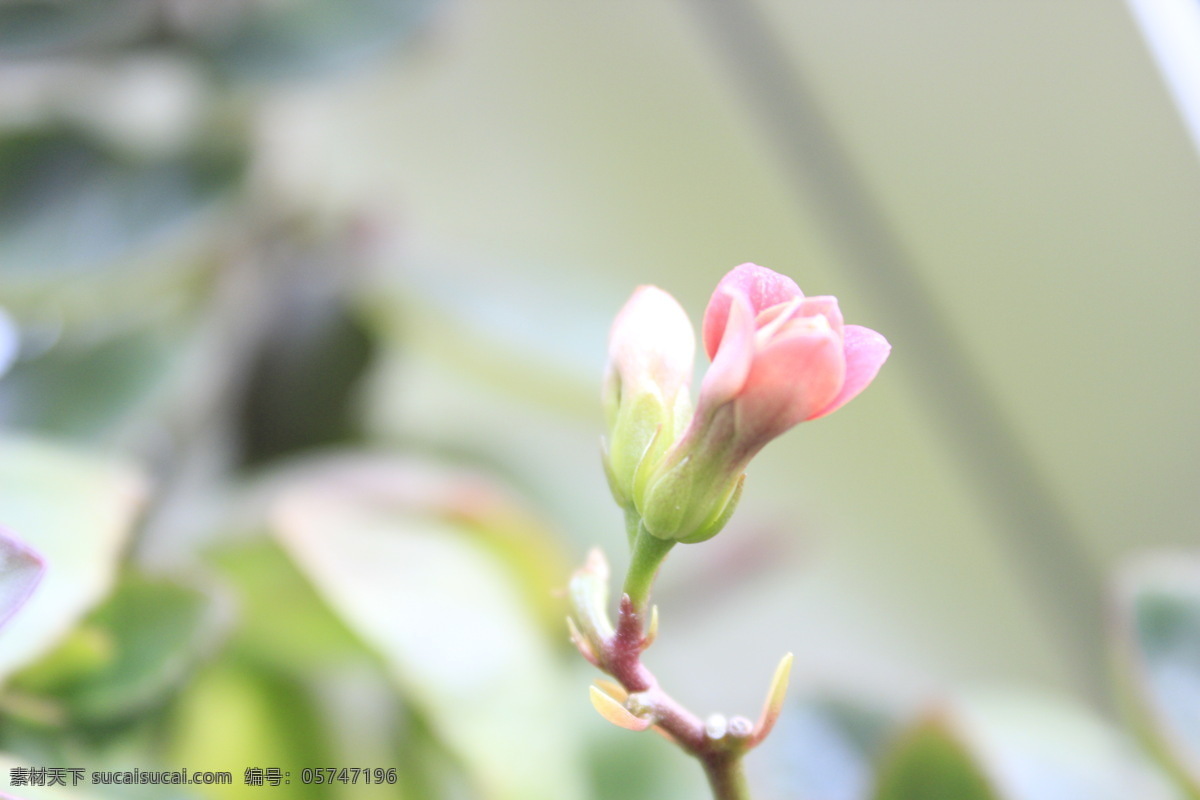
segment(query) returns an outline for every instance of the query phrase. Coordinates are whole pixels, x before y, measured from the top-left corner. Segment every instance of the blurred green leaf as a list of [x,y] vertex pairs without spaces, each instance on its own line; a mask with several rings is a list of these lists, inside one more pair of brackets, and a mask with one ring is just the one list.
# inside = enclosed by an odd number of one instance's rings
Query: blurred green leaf
[[[168,744],[168,756],[174,764],[197,770],[227,770],[233,773],[232,785],[195,787],[197,794],[220,800],[262,800],[264,793],[279,792],[281,796],[314,800],[331,797],[331,787],[301,784],[300,769],[331,764],[321,720],[307,686],[296,678],[243,662],[223,661],[202,672],[187,688],[174,714]],[[247,785],[243,780],[247,767],[264,769],[273,767],[289,773],[290,785],[276,787]]]
[[401,41],[411,35],[424,20],[433,3],[428,0],[294,0],[286,3],[254,3],[238,23],[208,37],[203,46],[214,58],[218,68],[231,77],[242,79],[308,78],[327,72],[342,72],[388,53]]
[[451,524],[425,516],[407,515],[335,494],[308,491],[284,497],[275,516],[280,538],[299,565],[351,627],[382,654],[395,671],[406,701],[421,711],[440,740],[462,761],[474,787],[474,795],[489,800],[567,800],[584,797],[580,753],[562,712],[562,683],[548,644],[534,623],[515,583],[501,563]]
[[44,572],[44,563],[40,557],[17,539],[9,535],[4,529],[0,527],[0,627],[25,603]]
[[361,657],[369,651],[315,592],[310,584],[274,541],[261,539],[252,542],[222,549],[212,556],[219,569],[231,582],[239,598],[239,621],[235,639],[238,650],[258,662],[267,663],[280,670],[322,669],[351,657]]
[[[230,606],[210,589],[158,578],[129,575],[122,580],[115,593],[86,620],[83,626],[107,645],[108,657],[99,662],[95,669],[79,671],[57,685],[45,687],[64,704],[70,721],[92,725],[122,721],[155,705],[186,680],[203,657],[209,654],[230,620]],[[29,685],[22,677],[37,681],[39,664],[34,663],[26,672],[13,677],[13,688],[22,689]],[[56,652],[47,657],[54,660]]]
[[294,461],[274,472],[267,482],[274,485],[274,496],[321,496],[336,504],[370,507],[405,521],[428,517],[450,523],[459,536],[467,537],[501,562],[525,600],[528,608],[556,640],[562,635],[566,605],[560,591],[571,568],[560,539],[546,521],[488,473],[429,459],[359,451],[342,451]]
[[874,795],[875,800],[998,800],[1003,796],[996,792],[971,753],[945,721],[933,718],[918,725],[904,735],[880,771],[877,787]]
[[[586,750],[589,784],[596,800],[674,800],[678,798],[707,798],[709,794],[706,781],[694,761],[682,756],[677,748],[656,735],[632,735],[627,731],[608,724],[601,724],[589,707]],[[594,673],[579,675],[580,707],[587,703],[585,689]],[[792,797],[785,794],[771,795],[764,796]]]
[[890,714],[861,700],[831,695],[813,694],[788,700],[778,725],[760,749],[762,756],[773,764],[773,784],[778,786],[777,794],[798,800],[862,800],[872,785],[874,770],[898,723]]
[[0,384],[0,421],[9,426],[90,442],[98,440],[127,417],[164,374],[175,351],[166,337],[148,330],[134,330],[98,339],[61,342],[38,358],[17,364]]
[[118,561],[144,494],[142,479],[128,465],[82,454],[33,440],[0,437],[0,521],[11,529],[20,531],[23,539],[47,560],[45,580],[21,611],[0,634],[0,681],[19,667],[49,651],[112,589]]
[[[110,666],[116,658],[114,642],[108,632],[85,622],[74,629],[49,653],[11,676],[8,688],[15,691],[18,704],[33,712],[31,722],[59,722],[65,716],[60,704],[45,697]],[[14,698],[10,694],[7,698],[11,705]]]
[[0,5],[0,58],[41,57],[86,51],[124,43],[135,38],[151,28],[159,11],[155,0],[89,0],[85,2],[62,2],[58,0],[8,0]]
[[12,133],[0,138],[0,274],[13,271],[43,279],[47,273],[71,274],[121,263],[152,247],[163,246],[175,235],[187,231],[241,172],[236,159],[213,152],[146,162],[120,154],[67,127]]
[[1122,735],[1083,710],[1055,698],[1004,693],[978,694],[958,699],[902,736],[881,771],[875,800],[931,800],[943,798],[990,798],[1009,800],[1178,800],[1179,792]]
[[1200,559],[1180,554],[1173,556],[1160,555],[1139,560],[1126,570],[1117,593],[1114,631],[1114,642],[1121,688],[1140,730],[1171,770],[1187,785],[1193,796],[1200,797]]

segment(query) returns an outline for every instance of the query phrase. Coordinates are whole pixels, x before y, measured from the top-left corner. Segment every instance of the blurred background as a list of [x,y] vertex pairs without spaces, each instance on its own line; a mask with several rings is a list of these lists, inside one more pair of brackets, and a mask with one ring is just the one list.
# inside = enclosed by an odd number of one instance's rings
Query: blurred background
[[[1144,553],[1191,546],[1197,526],[1200,161],[1133,13],[1120,2],[969,4],[746,0],[607,4],[462,0],[5,0],[0,22],[0,523],[44,553],[51,568],[34,598],[0,635],[0,764],[233,770],[235,786],[187,787],[176,796],[668,798],[701,796],[700,772],[662,742],[606,728],[585,700],[593,671],[566,646],[560,588],[592,545],[624,567],[624,534],[598,462],[599,386],[609,322],[638,283],[672,292],[697,322],[717,279],[748,260],[792,276],[808,294],[837,294],[848,320],[884,332],[895,350],[874,386],[842,411],[775,441],[751,466],[740,511],[720,538],[672,552],[658,586],[663,631],[647,661],[687,706],[754,716],[779,655],[796,652],[792,711],[751,769],[766,797],[865,798],[890,727],[959,696],[987,694],[987,708],[1063,707],[1102,728],[1119,719],[1108,654],[1122,629],[1111,576]],[[303,767],[399,767],[396,784],[298,786]],[[28,798],[164,797],[161,788],[15,789]],[[291,789],[243,785],[244,767],[290,769]]]

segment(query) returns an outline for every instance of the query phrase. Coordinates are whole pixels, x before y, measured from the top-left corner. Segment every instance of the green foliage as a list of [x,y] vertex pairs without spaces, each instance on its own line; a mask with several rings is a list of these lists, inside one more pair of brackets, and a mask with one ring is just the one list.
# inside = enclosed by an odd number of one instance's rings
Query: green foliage
[[242,168],[238,155],[207,150],[167,157],[131,157],[94,136],[64,126],[0,135],[0,273],[33,273],[43,277],[47,271],[70,274],[125,265],[135,256],[146,257],[153,248],[160,247],[199,222],[200,214],[231,189]]
[[159,704],[190,677],[199,660],[210,656],[229,620],[228,597],[224,602],[211,590],[167,580],[127,574],[114,591],[55,651],[12,678],[11,687],[19,692],[37,692],[61,706],[67,723],[90,726],[127,721]]
[[0,437],[0,504],[6,524],[45,558],[49,566],[45,577],[29,601],[3,630],[3,645],[0,649],[0,679],[50,651],[90,610],[108,596],[144,492],[142,478],[125,463],[84,455],[36,440]]
[[[0,1],[4,102],[29,101],[0,126],[0,301],[20,330],[20,357],[0,378],[0,524],[45,557],[50,570],[0,635],[0,787],[12,765],[234,771],[234,785],[171,792],[143,787],[22,788],[24,800],[256,800],[271,794],[310,800],[689,800],[703,793],[700,775],[657,736],[609,730],[588,710],[584,673],[568,659],[561,593],[569,572],[565,534],[500,483],[503,475],[570,523],[578,542],[620,522],[592,512],[588,480],[603,494],[600,467],[574,468],[571,453],[594,447],[602,332],[621,297],[545,274],[540,282],[515,281],[500,260],[449,266],[413,250],[379,256],[375,199],[309,183],[280,166],[274,131],[297,123],[286,112],[313,82],[385,60],[427,29],[432,0],[255,0],[214,3],[203,0]],[[770,776],[778,797],[817,800],[1172,800],[1180,794],[1117,730],[1054,697],[946,700],[903,721],[862,699],[812,693],[791,701],[771,739],[749,759],[752,777]],[[1200,567],[1179,555],[1128,572],[1116,595],[1112,639],[1122,691],[1138,731],[1173,778],[1200,799]],[[181,77],[184,125],[151,147],[110,119],[103,99],[125,68],[146,65]],[[300,784],[301,769],[338,766],[397,767],[397,785]],[[0,549],[0,617],[28,587],[31,561]],[[244,786],[245,767],[290,771],[287,788]],[[397,439],[454,460],[396,458]],[[349,448],[333,459],[287,462],[331,446]]]
[[238,622],[232,645],[247,659],[268,665],[274,669],[298,674],[364,658],[369,655],[359,640],[315,592],[312,586],[272,540],[258,539],[216,551],[211,557],[236,592],[239,606]]
[[[563,682],[548,644],[531,620],[515,583],[502,564],[446,523],[425,517],[399,514],[370,502],[310,492],[289,499],[277,514],[281,538],[292,557],[343,618],[389,663],[406,702],[419,709],[438,738],[459,758],[479,796],[493,800],[584,797],[577,744],[562,721]],[[539,769],[527,768],[535,760]]]
[[944,722],[935,718],[919,725],[905,735],[881,770],[874,796],[875,800],[999,800],[1000,796],[955,734]]
[[[130,410],[138,407],[161,381],[174,351],[161,332],[144,330],[121,331],[100,339],[65,343],[34,362],[18,364],[0,385],[0,413],[8,424],[23,429],[87,442],[102,440],[120,423],[127,421]],[[79,387],[89,387],[85,395]]]
[[1006,693],[978,693],[955,699],[901,736],[878,773],[878,800],[943,797],[984,798],[999,800],[1121,800],[1135,796],[1142,800],[1179,800],[1179,792],[1120,732],[1087,711],[1055,697]]
[[204,796],[220,800],[259,797],[272,787],[244,785],[243,778],[246,768],[278,768],[292,774],[292,784],[284,790],[291,796],[308,799],[332,797],[328,787],[302,786],[299,779],[301,769],[331,762],[322,720],[305,685],[292,676],[245,663],[227,660],[212,666],[193,681],[174,709],[166,757],[169,764],[191,765],[191,769],[231,770],[236,778],[232,785],[203,787]]

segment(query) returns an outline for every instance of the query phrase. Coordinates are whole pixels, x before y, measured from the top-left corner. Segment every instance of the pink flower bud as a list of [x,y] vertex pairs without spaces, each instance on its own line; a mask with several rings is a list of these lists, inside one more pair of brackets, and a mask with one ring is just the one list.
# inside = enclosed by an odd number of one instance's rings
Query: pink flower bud
[[614,400],[653,390],[670,403],[681,391],[686,392],[691,382],[695,351],[694,332],[686,313],[670,294],[654,286],[639,286],[617,315],[610,332],[608,362],[606,370],[606,392],[615,394]]
[[873,379],[891,351],[883,336],[862,326],[845,325],[835,297],[806,297],[791,279],[755,264],[742,264],[719,282],[705,313],[703,339],[712,363],[702,382],[696,410],[684,435],[656,465],[635,499],[647,529],[658,537],[699,542],[720,530],[739,494],[741,473],[748,461],[769,441],[799,423],[829,414],[861,392]]
[[721,280],[706,310],[703,332],[706,349],[713,362],[701,388],[697,418],[715,413],[720,408],[731,404],[739,451],[753,454],[768,441],[800,422],[826,416],[860,393],[873,379],[891,351],[885,338],[869,328],[844,324],[836,298],[829,296],[806,297],[791,279],[755,264],[742,264]]

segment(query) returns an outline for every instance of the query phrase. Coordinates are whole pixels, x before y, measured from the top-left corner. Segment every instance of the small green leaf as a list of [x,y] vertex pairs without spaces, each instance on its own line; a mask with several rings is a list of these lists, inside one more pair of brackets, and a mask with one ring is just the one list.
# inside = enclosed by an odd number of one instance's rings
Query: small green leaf
[[794,656],[789,652],[782,657],[773,675],[759,719],[755,726],[752,741],[756,744],[767,738],[774,727],[784,707]]
[[1200,560],[1190,556],[1159,556],[1145,558],[1125,570],[1117,592],[1113,631],[1116,657],[1122,692],[1143,736],[1179,779],[1188,786],[1193,795],[1200,796]]
[[[63,703],[72,721],[89,724],[108,723],[123,720],[158,702],[187,679],[200,660],[209,653],[230,621],[230,606],[209,589],[161,579],[127,576],[108,600],[91,615],[82,628],[106,643],[107,657],[95,662],[98,668],[76,672],[57,686],[48,687]],[[29,678],[37,680],[39,663],[29,667]],[[23,674],[14,677],[14,688],[24,688]],[[66,645],[78,652],[78,640],[69,638]],[[48,657],[54,661],[57,651]]]
[[608,612],[610,568],[602,550],[594,547],[589,553],[584,565],[573,572],[568,587],[571,606],[584,641],[590,644],[593,655],[599,655],[600,650],[614,635],[615,631]]
[[919,724],[903,736],[881,769],[874,800],[998,800],[1002,796],[997,793],[972,754],[949,724],[944,719],[933,717]]
[[589,689],[589,698],[595,710],[607,721],[618,727],[632,731],[643,731],[650,727],[652,720],[640,718],[631,713],[623,704],[605,691],[592,685]]

